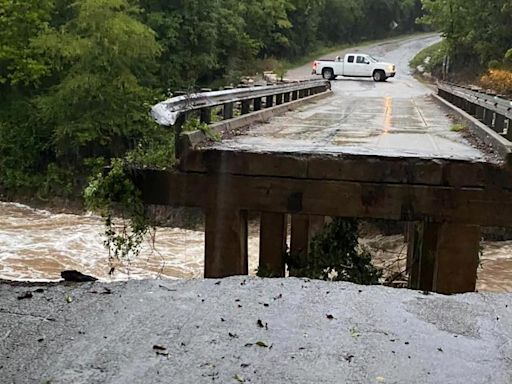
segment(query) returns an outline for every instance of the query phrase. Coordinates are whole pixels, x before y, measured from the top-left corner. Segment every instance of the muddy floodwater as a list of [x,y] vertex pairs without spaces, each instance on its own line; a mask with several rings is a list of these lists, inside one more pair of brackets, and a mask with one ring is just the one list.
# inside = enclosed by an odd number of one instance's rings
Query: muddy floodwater
[[[153,246],[148,240],[137,258],[117,266],[114,274],[109,275],[110,265],[108,259],[108,254],[103,245],[102,233],[104,229],[102,218],[92,215],[57,214],[19,204],[0,202],[0,279],[31,281],[59,280],[61,270],[73,269],[98,277],[104,281],[151,278],[173,278],[180,279],[201,278],[203,269],[204,239],[204,232],[174,228],[158,228]],[[512,241],[510,242],[483,242],[483,257],[479,274],[478,287],[479,291],[512,292]],[[401,235],[388,236],[377,235],[361,240],[370,247],[379,265],[392,267],[406,256],[406,246]],[[249,243],[250,273],[255,274],[258,257],[258,231],[257,224],[252,224],[250,230]]]

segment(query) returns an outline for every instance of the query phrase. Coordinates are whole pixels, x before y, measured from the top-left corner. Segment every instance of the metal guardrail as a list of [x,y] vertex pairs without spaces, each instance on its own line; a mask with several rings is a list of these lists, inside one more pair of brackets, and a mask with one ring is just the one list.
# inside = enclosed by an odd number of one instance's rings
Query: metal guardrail
[[[212,124],[212,115],[215,114],[217,125],[224,122],[231,124],[229,120],[253,112],[268,116],[271,107],[283,106],[290,102],[302,99],[329,91],[331,87],[328,80],[309,80],[275,85],[249,87],[245,86],[217,91],[209,91],[182,95],[171,98],[154,106],[150,112],[153,117],[161,126],[172,126],[175,132],[175,151],[176,157],[180,157],[184,147],[188,147],[188,144],[183,144],[182,140],[183,126],[189,119],[198,118],[200,122],[208,125]],[[205,136],[200,131],[188,133],[190,139],[195,134],[200,137]]]
[[438,95],[458,107],[472,115],[489,127],[512,142],[512,101],[499,96],[494,93],[481,91],[474,88],[466,87],[449,83],[438,82]]
[[154,106],[151,111],[152,117],[162,126],[173,126],[183,124],[189,112],[200,111],[200,121],[210,125],[211,119],[211,108],[223,106],[222,120],[234,118],[234,103],[240,103],[241,114],[246,114],[252,111],[256,111],[302,98],[330,90],[330,83],[325,80],[311,80],[275,85],[244,87],[188,94],[171,98]]

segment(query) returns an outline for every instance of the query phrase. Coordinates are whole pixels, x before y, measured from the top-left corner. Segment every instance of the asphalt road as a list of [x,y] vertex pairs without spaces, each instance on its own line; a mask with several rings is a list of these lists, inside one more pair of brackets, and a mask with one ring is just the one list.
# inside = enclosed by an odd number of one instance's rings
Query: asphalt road
[[24,286],[20,285],[0,284],[0,383],[30,384],[221,383],[303,384],[316,383],[352,383],[479,384],[483,383],[508,384],[512,382],[512,314],[511,295],[464,294],[451,297],[375,286],[364,287],[346,283],[332,283],[299,279],[264,279],[238,277],[221,280],[159,281],[135,281],[111,284],[92,283]]
[[[409,69],[409,61],[418,52],[439,40],[437,35],[419,35],[349,50],[369,53],[385,61],[394,63],[397,67],[397,76],[385,82],[376,83],[371,79],[349,78],[338,78],[331,82],[333,96],[272,119],[269,123],[254,126],[243,135],[215,144],[217,148],[228,150],[329,154],[363,154],[385,156],[455,159],[485,162],[485,154],[470,145],[461,134],[453,130],[454,122],[431,96],[432,89],[416,80]],[[311,65],[289,71],[287,78],[296,80],[311,78]],[[333,55],[345,53],[336,51]]]

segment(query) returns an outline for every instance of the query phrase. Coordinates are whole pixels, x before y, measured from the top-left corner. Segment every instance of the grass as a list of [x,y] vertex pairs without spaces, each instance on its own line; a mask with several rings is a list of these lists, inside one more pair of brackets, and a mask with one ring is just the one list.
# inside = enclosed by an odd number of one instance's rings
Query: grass
[[[436,69],[442,67],[443,60],[446,53],[446,42],[442,41],[426,48],[419,52],[409,63],[412,68],[415,69],[422,64],[427,72],[431,72]],[[425,62],[427,58],[431,58],[430,59],[427,65]]]
[[459,123],[455,124],[453,124],[450,129],[450,131],[455,132],[460,132],[465,131],[466,127],[463,125]]

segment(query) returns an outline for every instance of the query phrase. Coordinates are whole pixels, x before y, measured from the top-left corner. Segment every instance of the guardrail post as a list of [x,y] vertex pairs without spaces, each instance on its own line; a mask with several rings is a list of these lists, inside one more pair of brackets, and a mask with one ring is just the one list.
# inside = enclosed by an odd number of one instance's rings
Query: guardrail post
[[280,105],[283,104],[283,94],[277,94],[276,97],[276,105]]
[[254,111],[258,111],[262,109],[262,99],[260,98],[255,98],[254,101]]
[[284,258],[287,248],[286,240],[287,234],[287,215],[280,213],[274,213],[262,212],[260,224],[260,246],[259,269],[265,276],[272,277],[285,277],[285,262]]
[[225,120],[232,119],[234,114],[234,103],[230,102],[223,105],[223,119]]
[[484,109],[484,113],[483,120],[484,124],[492,128],[494,119],[494,112],[488,109]]
[[476,115],[476,105],[473,103],[469,102],[468,109],[468,113],[474,116]]
[[482,107],[478,105],[476,105],[475,108],[475,116],[478,120],[483,121],[485,113],[485,109]]
[[241,105],[241,113],[242,115],[247,114],[250,112],[251,100],[242,100]]
[[507,128],[507,133],[505,137],[510,141],[512,141],[512,120],[508,119]]
[[284,92],[284,103],[288,103],[290,100],[290,92],[286,92],[285,94]]
[[186,112],[181,112],[178,116],[176,121],[173,127],[174,129],[174,135],[175,157],[178,158],[181,156],[180,136],[183,130],[183,125],[184,125],[188,118],[188,112],[184,111]]
[[204,108],[203,107],[200,111],[200,121],[201,123],[210,124],[212,119],[211,113],[212,115],[212,109],[208,107]]
[[265,108],[269,108],[273,106],[274,98],[274,96],[272,95],[265,97]]
[[292,100],[297,100],[299,96],[298,93],[298,91],[293,91],[292,94]]
[[496,113],[495,116],[494,127],[495,131],[499,133],[503,133],[505,130],[506,120],[505,116],[501,115]]

